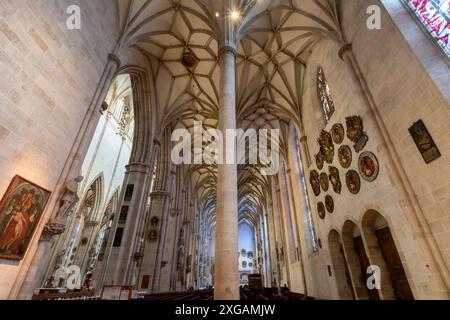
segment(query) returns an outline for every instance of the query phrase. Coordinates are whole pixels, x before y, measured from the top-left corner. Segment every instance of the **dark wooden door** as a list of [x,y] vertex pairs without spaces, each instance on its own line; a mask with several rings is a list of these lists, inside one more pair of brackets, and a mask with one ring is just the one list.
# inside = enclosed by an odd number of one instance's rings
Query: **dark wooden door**
[[345,272],[346,282],[351,292],[352,298],[354,300],[356,300],[355,293],[353,289],[353,286],[349,270],[346,259],[344,253],[343,247],[344,246],[340,245],[340,252],[343,263],[344,261],[345,268]]
[[389,272],[393,288],[397,299],[402,300],[414,300],[414,297],[408,282],[406,274],[403,267],[396,247],[390,231],[389,227],[387,227],[376,231],[376,235],[377,235],[379,246],[381,250]]
[[369,278],[369,274],[367,274],[367,269],[370,265],[370,263],[365,250],[362,238],[361,237],[358,237],[354,238],[354,247],[360,262],[361,270],[361,280],[364,285],[365,286],[370,300],[380,300],[380,299],[377,288],[372,290],[367,287],[367,279]]

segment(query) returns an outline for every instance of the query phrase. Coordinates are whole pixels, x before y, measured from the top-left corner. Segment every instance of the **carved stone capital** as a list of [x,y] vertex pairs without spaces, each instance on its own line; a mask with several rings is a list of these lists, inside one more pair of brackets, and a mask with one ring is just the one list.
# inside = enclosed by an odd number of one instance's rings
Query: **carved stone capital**
[[50,241],[53,237],[61,234],[64,233],[66,226],[65,224],[54,222],[48,222],[44,227],[44,229],[41,235],[40,241]]
[[95,221],[87,221],[85,224],[86,227],[89,228],[95,227],[98,226],[99,222]]
[[101,104],[100,113],[103,114],[106,112],[107,112],[107,111],[109,107],[108,103],[105,101]]
[[173,208],[169,210],[169,214],[173,217],[177,216],[177,215],[181,214],[181,211],[182,210]]
[[144,255],[142,252],[135,252],[134,257],[134,261],[139,261],[143,259]]
[[221,56],[227,54],[231,54],[235,57],[237,54],[237,49],[231,46],[223,46],[219,51],[219,56]]
[[126,173],[139,173],[148,174],[150,170],[150,168],[147,164],[136,162],[132,163],[130,163],[130,164],[126,166]]
[[339,56],[341,60],[345,60],[343,58],[345,53],[353,51],[352,50],[352,44],[350,43],[348,43],[346,44],[340,48],[339,52],[338,53]]
[[150,192],[150,196],[152,199],[157,198],[166,198],[170,196],[170,193],[168,191],[158,190],[160,191],[155,191],[151,193]]
[[115,63],[118,69],[121,65],[121,61],[120,58],[116,55],[111,53],[111,54],[108,55],[108,57],[109,61]]

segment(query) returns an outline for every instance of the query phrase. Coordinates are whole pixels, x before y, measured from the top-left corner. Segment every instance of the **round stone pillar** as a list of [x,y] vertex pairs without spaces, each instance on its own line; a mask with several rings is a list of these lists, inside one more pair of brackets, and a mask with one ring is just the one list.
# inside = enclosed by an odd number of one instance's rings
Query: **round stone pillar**
[[146,209],[148,198],[148,191],[150,183],[150,168],[147,164],[131,162],[127,167],[122,192],[122,197],[121,206],[116,213],[112,229],[113,231],[108,241],[108,261],[103,279],[103,284],[128,285],[135,285],[137,281],[137,272],[136,268],[139,260],[139,254],[138,249],[143,237],[141,231],[141,227],[142,216],[146,214]]
[[[237,186],[237,166],[234,160],[234,164],[218,164],[217,192],[217,199],[215,257],[215,300],[239,300],[240,296],[239,289],[238,258],[238,209]],[[225,46],[220,53],[220,65],[221,69],[220,90],[219,127],[224,136],[225,146],[227,146],[226,130],[236,129],[236,99],[235,48]],[[234,150],[225,147],[223,158],[225,163]]]

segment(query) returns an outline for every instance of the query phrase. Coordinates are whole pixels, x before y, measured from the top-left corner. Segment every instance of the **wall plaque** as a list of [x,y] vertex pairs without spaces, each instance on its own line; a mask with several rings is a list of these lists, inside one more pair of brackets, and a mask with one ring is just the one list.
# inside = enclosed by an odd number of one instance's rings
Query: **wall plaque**
[[440,157],[441,157],[441,154],[433,139],[430,134],[422,120],[418,120],[409,130],[411,135],[425,162],[428,164]]

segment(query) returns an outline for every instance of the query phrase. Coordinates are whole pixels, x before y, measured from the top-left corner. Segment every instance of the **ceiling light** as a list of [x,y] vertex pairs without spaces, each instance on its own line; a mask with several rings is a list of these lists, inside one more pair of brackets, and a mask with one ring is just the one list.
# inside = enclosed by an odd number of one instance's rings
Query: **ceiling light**
[[231,15],[233,19],[234,20],[238,20],[240,16],[240,15],[239,11],[232,11]]
[[220,15],[219,12],[216,12],[215,15],[217,17],[221,16]]

